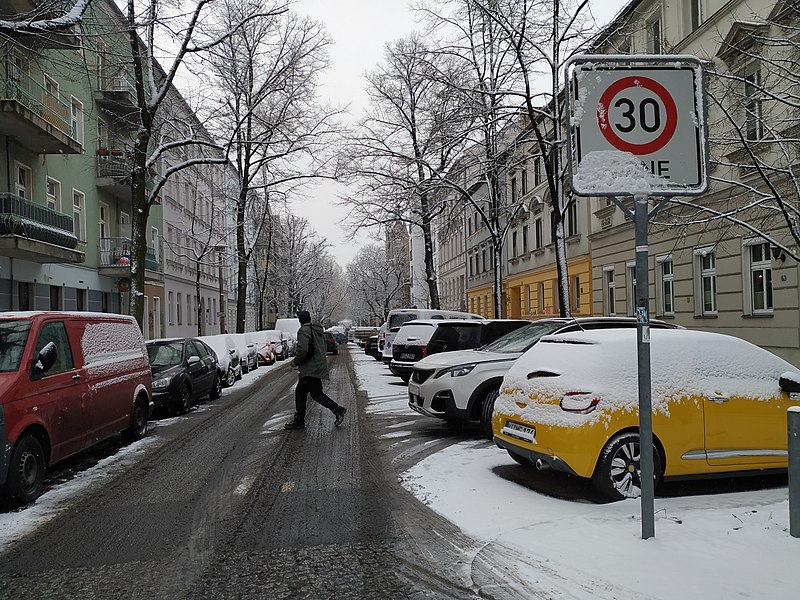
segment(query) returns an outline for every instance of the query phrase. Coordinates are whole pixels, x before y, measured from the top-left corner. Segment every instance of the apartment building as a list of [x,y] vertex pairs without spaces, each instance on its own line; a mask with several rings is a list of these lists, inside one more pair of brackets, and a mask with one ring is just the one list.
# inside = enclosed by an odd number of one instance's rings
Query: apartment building
[[[671,53],[695,55],[703,61],[707,86],[711,185],[707,194],[692,201],[694,206],[665,205],[651,224],[649,241],[651,314],[688,327],[738,335],[795,363],[800,363],[800,302],[797,261],[788,258],[784,249],[797,250],[774,196],[781,195],[796,207],[797,195],[792,177],[783,175],[795,169],[797,110],[779,99],[796,96],[799,87],[790,72],[797,61],[794,39],[800,19],[796,3],[771,0],[682,0],[675,2],[648,0],[630,3],[597,43],[596,52]],[[633,227],[618,207],[606,199],[586,199],[592,203],[590,234],[593,291],[592,307],[595,314],[632,315],[635,285]],[[738,221],[711,219],[709,210],[732,214]],[[775,243],[766,240],[759,232],[768,234]]]

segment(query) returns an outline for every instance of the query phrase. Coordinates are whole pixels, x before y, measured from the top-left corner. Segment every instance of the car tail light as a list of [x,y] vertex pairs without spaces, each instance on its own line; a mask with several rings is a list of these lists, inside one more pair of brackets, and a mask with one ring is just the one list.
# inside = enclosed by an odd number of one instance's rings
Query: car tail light
[[427,345],[421,345],[420,348],[422,358],[425,358],[427,355],[428,357],[428,350]]
[[585,414],[592,412],[596,407],[600,400],[595,394],[588,392],[567,392],[562,398],[560,405],[561,409],[565,411],[570,412]]

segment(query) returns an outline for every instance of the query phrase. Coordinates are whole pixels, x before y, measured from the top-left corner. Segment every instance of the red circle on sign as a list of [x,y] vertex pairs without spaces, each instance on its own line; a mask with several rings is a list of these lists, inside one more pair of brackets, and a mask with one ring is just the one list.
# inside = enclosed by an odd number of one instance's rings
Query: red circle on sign
[[[678,117],[676,105],[669,92],[658,82],[650,78],[638,76],[631,76],[617,80],[608,87],[601,97],[597,109],[597,118],[601,133],[611,145],[619,150],[629,152],[636,155],[644,155],[653,153],[664,147],[671,139],[676,129]],[[621,91],[630,87],[643,87],[653,92],[661,101],[666,111],[666,122],[663,130],[660,135],[651,141],[643,144],[636,144],[623,140],[612,129],[608,120],[608,107],[615,96]]]

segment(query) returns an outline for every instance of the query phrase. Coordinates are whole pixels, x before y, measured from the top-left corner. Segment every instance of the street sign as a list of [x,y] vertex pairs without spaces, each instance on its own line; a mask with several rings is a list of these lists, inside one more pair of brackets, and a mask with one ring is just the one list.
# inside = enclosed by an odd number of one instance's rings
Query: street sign
[[705,110],[701,66],[698,58],[686,56],[600,56],[578,56],[568,63],[567,73],[571,83],[568,100],[570,130],[569,173],[574,194],[588,196],[617,196],[643,193],[655,196],[699,195],[707,189]]

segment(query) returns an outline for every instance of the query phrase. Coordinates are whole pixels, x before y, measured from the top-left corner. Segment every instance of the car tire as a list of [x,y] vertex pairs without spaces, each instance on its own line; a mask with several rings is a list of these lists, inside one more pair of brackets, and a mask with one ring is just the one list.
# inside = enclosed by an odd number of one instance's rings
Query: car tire
[[219,373],[215,373],[213,386],[209,394],[209,399],[215,400],[221,397],[222,393],[222,381]]
[[182,414],[188,413],[191,406],[191,390],[188,384],[184,383],[180,388],[178,396],[177,408],[179,413]]
[[494,405],[499,395],[499,388],[494,388],[487,391],[482,397],[479,417],[480,425],[480,429],[483,436],[490,440],[493,439],[492,422],[492,417],[494,409]]
[[237,379],[236,374],[232,367],[229,368],[226,374],[225,385],[228,387],[232,387]]
[[518,464],[524,467],[533,467],[534,465],[532,461],[520,455],[515,453],[508,449],[507,451],[510,457],[513,460]]
[[136,441],[144,438],[147,432],[147,416],[148,411],[147,400],[140,397],[134,403],[131,416],[131,425],[125,432],[125,437],[130,441]]
[[34,501],[42,493],[45,465],[45,454],[41,444],[37,438],[31,435],[24,435],[17,441],[12,452],[7,478],[3,490],[4,494],[16,503],[27,504]]
[[[602,494],[612,500],[619,500],[627,498],[638,498],[641,494],[641,475],[639,465],[640,456],[639,447],[639,433],[629,432],[617,435],[608,442],[601,452],[598,464],[592,477],[593,484]],[[658,483],[662,474],[662,463],[658,448],[654,445],[653,449],[654,471],[654,484]]]

